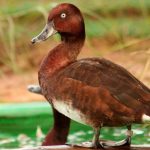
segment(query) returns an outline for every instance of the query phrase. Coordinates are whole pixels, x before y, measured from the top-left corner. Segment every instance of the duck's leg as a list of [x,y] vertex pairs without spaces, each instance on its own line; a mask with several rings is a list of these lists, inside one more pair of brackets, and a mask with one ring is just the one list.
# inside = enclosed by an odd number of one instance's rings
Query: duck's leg
[[28,91],[29,91],[33,93],[40,94],[42,94],[41,87],[38,85],[30,85],[27,87]]
[[131,125],[128,125],[127,128],[128,129],[126,135],[127,135],[126,139],[123,140],[118,142],[108,141],[103,142],[103,145],[106,146],[112,147],[121,146],[130,146],[131,142],[131,137],[133,134],[132,130],[131,129]]
[[58,112],[58,111],[53,108],[54,118],[54,123],[53,127],[46,136],[42,144],[43,146],[56,145],[61,145],[66,143],[68,134],[69,133],[70,123],[70,119],[62,114]]
[[131,136],[133,135],[133,131],[131,129],[131,125],[128,125],[127,128],[128,129],[126,134],[127,136],[126,140],[125,138],[126,142],[125,145],[130,145],[131,143]]
[[95,149],[100,148],[104,148],[102,141],[101,143],[99,139],[100,133],[100,128],[95,128],[94,131],[94,135],[92,141],[93,142],[84,142],[80,144],[74,145],[73,146],[81,147],[88,148],[94,148]]
[[95,130],[94,128],[94,136],[92,142],[93,149],[94,148],[103,148],[104,147],[102,143],[102,141],[101,143],[99,139],[100,133],[100,128],[96,128]]

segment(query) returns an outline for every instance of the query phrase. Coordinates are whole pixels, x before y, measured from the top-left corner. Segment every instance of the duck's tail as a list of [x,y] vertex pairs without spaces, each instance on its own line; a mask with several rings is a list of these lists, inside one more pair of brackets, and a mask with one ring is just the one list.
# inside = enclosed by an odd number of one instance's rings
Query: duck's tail
[[145,124],[150,124],[150,116],[149,116],[145,114],[143,114],[142,117],[142,123]]
[[38,94],[42,94],[41,87],[38,85],[28,85],[27,90],[30,92]]

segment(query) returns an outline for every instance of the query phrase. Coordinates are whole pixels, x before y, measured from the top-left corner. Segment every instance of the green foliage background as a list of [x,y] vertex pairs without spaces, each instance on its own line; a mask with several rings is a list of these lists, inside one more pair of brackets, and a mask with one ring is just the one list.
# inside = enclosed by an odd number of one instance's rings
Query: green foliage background
[[[150,26],[150,1],[148,0],[100,0],[94,0],[90,1],[84,0],[31,0],[1,0],[0,5],[0,56],[0,64],[1,66],[5,65],[9,70],[16,73],[24,70],[29,68],[33,64],[30,61],[31,57],[31,53],[29,52],[32,48],[30,44],[30,39],[41,31],[47,18],[48,13],[50,9],[59,3],[66,2],[72,3],[79,7],[83,13],[85,19],[87,38],[89,43],[92,38],[103,38],[107,40],[110,36],[115,42],[115,47],[110,48],[110,51],[116,49],[117,46],[123,47],[129,44],[125,40],[129,38],[134,38],[142,40],[148,38],[149,38],[150,32],[149,28]],[[27,63],[25,69],[19,64],[20,60],[25,60],[23,61]],[[54,37],[54,41],[57,41],[58,37]],[[0,72],[2,74],[3,72],[3,68]]]

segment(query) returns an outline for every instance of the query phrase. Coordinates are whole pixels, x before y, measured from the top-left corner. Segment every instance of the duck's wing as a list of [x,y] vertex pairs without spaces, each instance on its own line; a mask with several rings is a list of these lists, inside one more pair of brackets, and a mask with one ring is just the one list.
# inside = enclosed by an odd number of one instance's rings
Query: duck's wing
[[[56,90],[60,92],[60,95],[59,96],[66,101],[66,102],[70,100],[71,99],[73,106],[74,104],[74,108],[76,108],[80,109],[84,112],[88,112],[89,110],[89,108],[93,110],[97,113],[103,114],[103,116],[110,118],[115,114],[113,113],[117,113],[118,116],[123,116],[121,117],[127,116],[132,118],[133,113],[134,113],[132,109],[127,107],[128,106],[123,105],[116,100],[106,88],[102,86],[100,87],[94,87],[86,84],[81,81],[71,78],[66,77],[61,80],[61,82],[60,89],[58,89]],[[117,109],[121,107],[123,109]],[[96,108],[97,106],[98,110]],[[62,87],[63,85],[63,89]]]
[[[80,82],[87,85],[92,88],[100,88],[105,90],[104,94],[105,93],[108,93],[116,100],[121,104],[133,110],[138,113],[138,112],[142,112],[148,114],[146,115],[150,115],[150,89],[143,84],[124,68],[105,59],[91,58],[87,59],[82,59],[72,64],[63,70],[61,71],[59,75],[64,77],[73,79],[76,83]],[[72,88],[69,92],[82,88],[77,84],[69,88]],[[82,95],[82,92],[79,93]]]

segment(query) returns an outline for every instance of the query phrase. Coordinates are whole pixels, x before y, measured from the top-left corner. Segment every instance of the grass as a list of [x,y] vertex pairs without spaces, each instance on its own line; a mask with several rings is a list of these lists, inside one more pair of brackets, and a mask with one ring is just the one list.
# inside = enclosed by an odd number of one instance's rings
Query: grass
[[[77,0],[76,1],[70,0],[63,1],[58,0],[32,1],[28,0],[24,1],[10,0],[8,1],[2,0],[0,8],[0,42],[1,46],[0,53],[2,57],[0,59],[0,65],[5,66],[11,71],[16,73],[25,69],[20,65],[20,60],[24,59],[27,63],[30,55],[29,50],[31,47],[29,44],[29,40],[35,35],[40,32],[44,24],[48,14],[49,10],[58,3],[65,2],[73,3],[79,7],[83,13],[85,18],[87,35],[88,39],[95,38],[104,38],[110,36],[118,41],[114,44],[121,44],[126,45],[126,38],[131,37],[141,39],[149,37],[150,33],[149,27],[150,25],[150,0],[123,0],[125,1],[117,0],[95,0],[91,1],[81,0],[83,1]],[[30,66],[28,63],[25,65]]]
[[110,18],[106,18],[101,21],[97,20],[95,21],[88,19],[87,18],[85,22],[86,24],[87,33],[89,37],[96,37],[98,36],[103,37],[107,35],[112,35],[117,37],[121,39],[121,38],[128,37],[134,37],[139,38],[146,37],[150,36],[150,32],[149,28],[150,24],[149,20],[147,19],[144,20],[140,18],[135,20],[134,20],[131,18],[120,18],[115,20],[115,19]]

